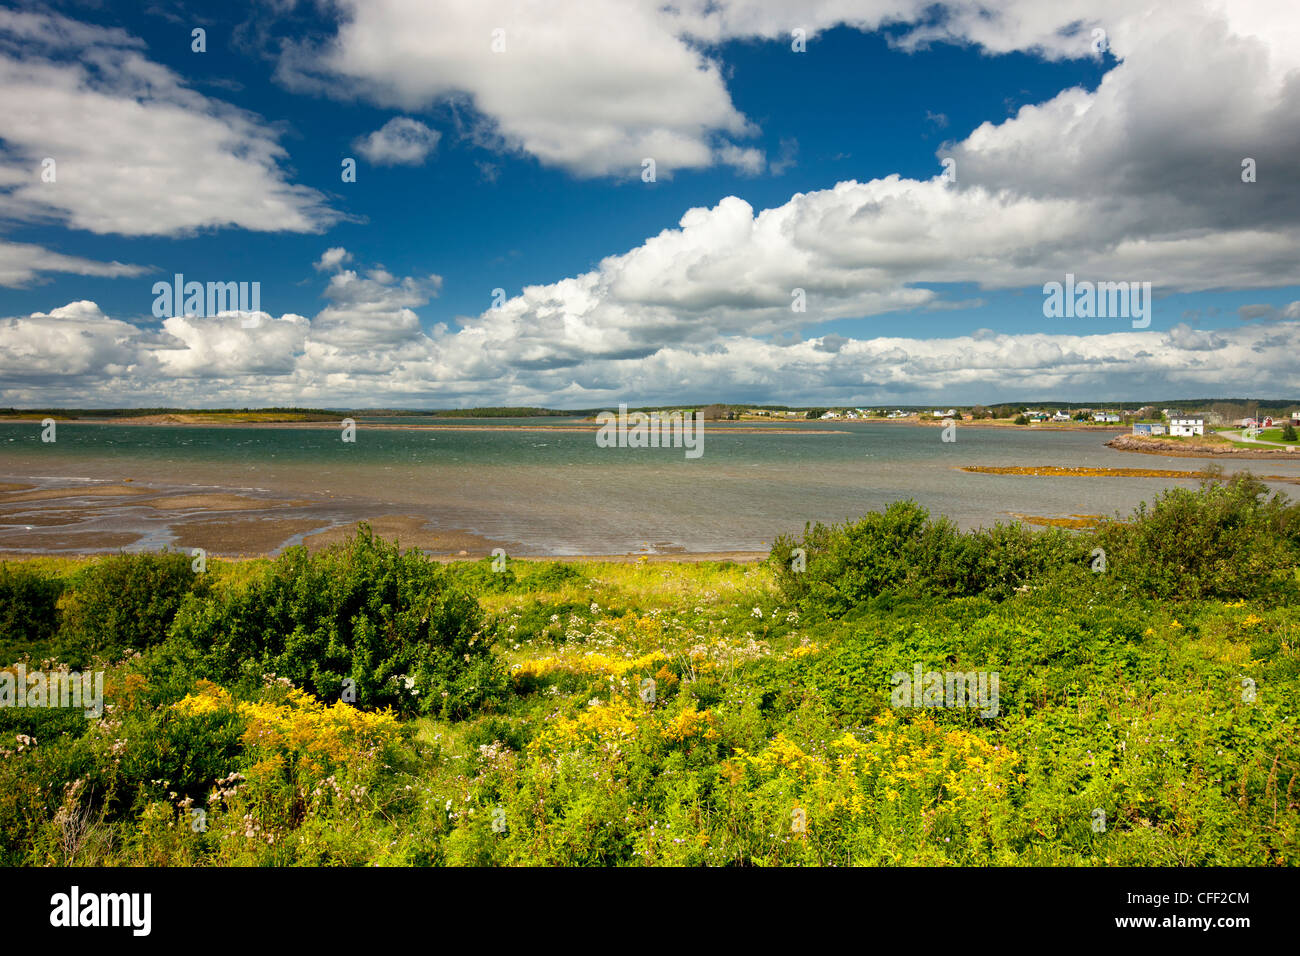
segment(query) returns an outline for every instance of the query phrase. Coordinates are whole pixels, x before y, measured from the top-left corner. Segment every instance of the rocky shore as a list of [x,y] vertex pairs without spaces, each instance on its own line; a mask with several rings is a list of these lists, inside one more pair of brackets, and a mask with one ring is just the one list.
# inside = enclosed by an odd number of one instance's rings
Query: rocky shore
[[1221,444],[1215,443],[1193,444],[1170,440],[1129,435],[1121,435],[1106,442],[1106,446],[1123,451],[1179,457],[1185,457],[1275,460],[1279,459],[1300,461],[1300,451],[1289,452],[1282,448],[1269,449],[1263,448],[1246,448],[1226,442]]

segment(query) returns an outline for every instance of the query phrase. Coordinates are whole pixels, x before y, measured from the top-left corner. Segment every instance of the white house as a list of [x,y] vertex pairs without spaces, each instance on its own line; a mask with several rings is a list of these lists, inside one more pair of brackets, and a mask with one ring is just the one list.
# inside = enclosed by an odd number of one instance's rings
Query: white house
[[1188,417],[1186,418],[1175,418],[1170,420],[1169,432],[1170,436],[1181,436],[1188,437],[1196,435],[1204,435],[1204,419],[1199,417]]
[[1067,412],[1059,411],[1052,416],[1052,420],[1058,422],[1067,422],[1071,420],[1070,416]]
[[1095,422],[1106,423],[1117,423],[1121,420],[1118,414],[1106,412],[1108,413],[1100,413],[1092,415],[1092,420]]

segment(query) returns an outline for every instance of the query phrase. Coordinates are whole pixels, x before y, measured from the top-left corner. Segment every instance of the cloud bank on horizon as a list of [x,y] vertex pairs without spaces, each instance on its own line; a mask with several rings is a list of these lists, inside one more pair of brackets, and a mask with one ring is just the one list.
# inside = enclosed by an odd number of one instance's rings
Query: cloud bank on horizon
[[[944,286],[1025,291],[1024,309],[1041,309],[1038,288],[1064,277],[1150,282],[1158,295],[1293,288],[1300,256],[1300,9],[1267,0],[1073,0],[999,3],[844,0],[809,2],[602,0],[549,4],[469,0],[428,5],[415,0],[338,0],[329,30],[280,43],[272,70],[286,95],[368,103],[399,114],[351,138],[371,164],[415,168],[438,161],[446,141],[427,113],[449,103],[474,143],[617,190],[634,189],[649,156],[660,179],[711,167],[772,176],[781,162],[750,143],[763,118],[742,113],[728,88],[727,42],[790,43],[793,28],[815,39],[830,29],[886,31],[899,55],[922,56],[939,44],[974,44],[990,56],[1021,52],[1050,62],[1099,56],[1098,43],[1113,60],[1096,90],[1071,87],[939,147],[955,176],[903,177],[836,181],[760,210],[735,194],[681,212],[677,225],[606,256],[586,271],[527,286],[479,314],[429,324],[420,315],[444,290],[442,274],[394,275],[364,250],[329,241],[335,224],[359,218],[342,194],[297,183],[284,125],[196,90],[129,33],[40,12],[0,11],[0,223],[181,242],[206,230],[320,234],[317,258],[302,267],[326,283],[319,313],[268,315],[250,329],[235,312],[203,317],[114,315],[83,299],[0,320],[0,402],[18,405],[284,405],[349,406],[533,404],[574,407],[718,399],[817,404],[996,401],[1012,397],[1190,396],[1300,393],[1300,303],[1243,306],[1236,328],[1135,330],[1124,319],[1042,320],[1042,330],[922,337],[823,334],[800,340],[811,314],[823,323],[907,312],[923,317],[970,306]],[[133,278],[160,271],[149,264],[106,262],[0,237],[0,285],[22,287],[68,275]],[[59,159],[57,184],[32,175],[50,155]]]

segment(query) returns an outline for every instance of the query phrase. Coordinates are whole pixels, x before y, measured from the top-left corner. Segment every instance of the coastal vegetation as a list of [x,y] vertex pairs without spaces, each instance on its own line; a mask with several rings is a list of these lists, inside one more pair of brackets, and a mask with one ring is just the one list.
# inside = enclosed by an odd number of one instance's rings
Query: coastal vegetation
[[[1248,476],[1208,475],[1196,489],[1170,489],[1135,512],[1079,531],[1008,524],[967,532],[907,500],[840,526],[815,525],[777,540],[766,563],[645,563],[469,561],[444,565],[367,532],[314,556],[296,547],[275,558],[194,566],[186,555],[160,553],[0,564],[0,658],[31,671],[69,668],[107,672],[101,714],[44,706],[0,706],[0,863],[11,865],[1295,865],[1300,862],[1300,579],[1300,507]],[[952,706],[899,706],[893,685],[916,668],[999,675],[996,714]]]

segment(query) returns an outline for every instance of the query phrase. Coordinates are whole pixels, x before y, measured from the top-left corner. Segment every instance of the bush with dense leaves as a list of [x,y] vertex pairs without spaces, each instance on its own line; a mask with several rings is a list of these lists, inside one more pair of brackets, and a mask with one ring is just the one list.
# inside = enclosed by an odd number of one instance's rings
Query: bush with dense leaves
[[57,603],[63,589],[63,582],[58,578],[25,565],[2,563],[0,567],[0,656],[6,664],[25,651],[29,652],[37,645],[43,645],[54,637],[58,626]]
[[275,560],[265,575],[245,583],[233,583],[208,597],[189,600],[174,622],[173,639],[199,647],[211,678],[224,682],[260,683],[267,673],[281,677],[327,701],[345,700],[366,708],[390,706],[401,712],[459,716],[504,694],[505,677],[491,650],[492,638],[476,599],[455,584],[447,570],[412,550],[405,553],[363,528],[353,540],[311,557],[302,547],[291,549]]
[[[894,502],[882,512],[872,512],[857,521],[840,526],[813,525],[807,528],[802,542],[785,535],[776,540],[770,557],[783,592],[805,605],[838,614],[885,594],[945,597],[984,595],[1003,600],[1049,570],[1082,561],[1087,553],[1079,539],[1055,528],[1037,533],[1015,523],[963,533],[947,518],[931,519],[927,511],[912,500]],[[804,571],[795,568],[795,547],[803,548]]]
[[1300,505],[1291,504],[1283,493],[1269,494],[1266,485],[1248,474],[1237,474],[1226,480],[1210,474],[1197,490],[1170,488],[1160,495],[1149,508],[1144,502],[1128,520],[1108,522],[1096,535],[1096,543],[1106,551],[1108,570],[1142,596],[1169,599],[1193,599],[1202,597],[1247,598],[1270,602],[1300,599],[1294,570],[1300,561]]
[[[1179,600],[1212,597],[1278,603],[1300,598],[1295,569],[1300,562],[1300,508],[1280,493],[1270,495],[1262,482],[1245,473],[1225,480],[1211,473],[1197,490],[1174,488],[1163,492],[1149,508],[1144,502],[1129,518],[1109,521],[1090,534],[1059,530],[1033,531],[1016,522],[963,533],[945,518],[933,519],[914,501],[900,501],[844,526],[809,525],[802,540],[781,535],[769,556],[782,591],[805,607],[839,615],[886,595],[942,598],[981,595],[1003,601],[1018,592],[1055,587],[1069,579],[1072,590],[1119,587],[1135,597]],[[1097,547],[1105,550],[1106,574],[1084,574]],[[796,568],[796,547],[804,550],[802,572]]]
[[204,590],[201,576],[195,573],[187,556],[179,553],[162,552],[114,555],[96,561],[72,578],[61,602],[60,658],[74,666],[80,666],[97,654],[112,659],[164,641],[174,617],[184,598],[196,589]]

